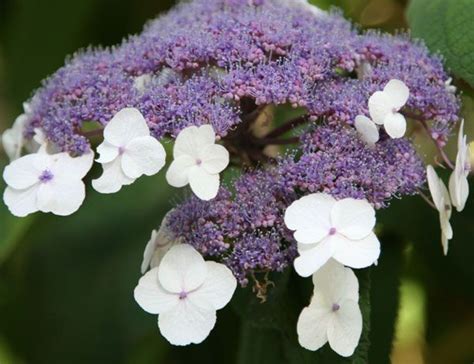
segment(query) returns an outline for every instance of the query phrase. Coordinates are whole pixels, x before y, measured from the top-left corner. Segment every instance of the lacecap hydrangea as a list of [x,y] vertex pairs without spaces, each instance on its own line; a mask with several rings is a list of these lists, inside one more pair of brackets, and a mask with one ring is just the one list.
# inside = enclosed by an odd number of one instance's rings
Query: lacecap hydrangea
[[[104,173],[92,183],[100,193],[114,193],[144,175],[157,174],[165,164],[166,156],[160,140],[174,140],[173,161],[166,174],[168,182],[175,187],[189,186],[193,193],[169,212],[152,235],[144,254],[143,275],[134,293],[140,307],[159,316],[160,331],[172,344],[183,345],[202,342],[214,326],[217,311],[228,303],[237,285],[256,285],[259,297],[265,300],[265,290],[257,277],[292,268],[303,276],[313,275],[315,290],[311,304],[303,311],[297,326],[301,346],[315,351],[327,342],[339,355],[350,356],[357,346],[362,328],[357,279],[350,268],[366,268],[377,261],[381,245],[373,232],[376,209],[387,208],[392,197],[421,194],[440,214],[444,251],[453,235],[449,222],[452,204],[461,211],[467,198],[468,154],[467,142],[461,126],[456,163],[449,160],[443,149],[459,120],[459,101],[439,56],[430,55],[426,47],[405,34],[389,35],[373,31],[361,32],[336,11],[325,12],[303,1],[196,0],[182,4],[147,24],[142,34],[131,36],[115,47],[84,50],[67,59],[66,64],[44,82],[25,105],[25,111],[3,135],[3,144],[12,161],[3,174],[7,187],[3,199],[14,215],[23,216],[39,211],[68,215],[78,209],[85,197],[83,178],[91,166],[96,146]],[[427,180],[426,168],[410,140],[410,129],[420,126],[438,147],[443,165],[454,170],[448,189],[429,166],[428,180],[433,202],[422,192]],[[334,292],[327,287],[336,275],[334,283],[349,288],[338,296],[346,298],[327,307],[332,320],[325,320],[318,338],[307,326],[318,323],[311,310],[321,304],[318,297],[332,300]],[[349,315],[354,330],[337,334],[336,320]],[[294,108],[296,116],[284,122],[272,116],[284,107]],[[229,170],[241,172],[229,182],[221,182]],[[89,122],[96,122],[101,126],[91,130]],[[95,138],[103,135],[103,140],[97,147]]]

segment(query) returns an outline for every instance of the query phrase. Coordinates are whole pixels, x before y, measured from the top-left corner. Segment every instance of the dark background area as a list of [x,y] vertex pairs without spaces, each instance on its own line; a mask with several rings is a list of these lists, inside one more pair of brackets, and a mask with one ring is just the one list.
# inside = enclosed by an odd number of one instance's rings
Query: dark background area
[[[113,196],[94,194],[89,185],[88,198],[79,212],[67,218],[39,214],[23,219],[13,218],[0,203],[0,364],[113,363],[234,363],[239,349],[240,319],[230,306],[219,312],[216,328],[202,345],[183,348],[172,347],[159,335],[155,317],[142,311],[134,301],[132,293],[140,275],[139,269],[144,246],[152,229],[159,225],[162,215],[185,195],[171,188],[164,182],[164,174],[141,179]],[[376,271],[373,294],[374,322],[373,346],[390,352],[390,345],[376,345],[386,329],[382,322],[395,312],[397,316],[396,344],[392,352],[393,363],[472,363],[474,359],[474,205],[471,198],[464,213],[453,217],[455,235],[448,257],[443,257],[439,241],[439,228],[437,215],[417,198],[406,198],[380,214],[379,219],[384,252]],[[139,32],[147,20],[172,6],[173,1],[153,0],[88,0],[72,1],[50,0],[0,0],[0,132],[10,126],[26,100],[45,77],[62,65],[66,56],[83,47],[115,44],[128,35]],[[405,12],[407,1],[390,0],[321,0],[321,7],[336,5],[344,9],[345,14],[366,27],[375,27],[390,31],[406,27]],[[398,283],[400,271],[402,276],[400,296],[401,308],[397,311],[383,293],[386,285]],[[473,121],[472,91],[466,89],[464,114],[467,122]],[[0,153],[0,168],[6,164],[6,156]],[[420,145],[425,155],[430,156],[431,150]],[[94,170],[90,178],[94,178],[100,171]],[[385,354],[374,351],[373,358]]]

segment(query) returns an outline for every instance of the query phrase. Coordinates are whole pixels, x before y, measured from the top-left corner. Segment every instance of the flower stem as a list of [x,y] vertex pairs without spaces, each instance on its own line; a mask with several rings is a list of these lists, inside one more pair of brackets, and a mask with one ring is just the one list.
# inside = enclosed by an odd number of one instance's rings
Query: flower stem
[[309,121],[309,117],[306,113],[305,115],[300,116],[289,121],[277,128],[272,131],[265,136],[265,139],[270,138],[274,138],[282,135],[291,130],[297,126],[307,123]]

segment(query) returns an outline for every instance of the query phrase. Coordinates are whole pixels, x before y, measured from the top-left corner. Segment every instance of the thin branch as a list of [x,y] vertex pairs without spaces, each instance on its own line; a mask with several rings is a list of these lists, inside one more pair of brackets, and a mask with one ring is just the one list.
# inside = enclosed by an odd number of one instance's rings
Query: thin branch
[[263,138],[257,138],[253,139],[253,143],[260,145],[281,145],[294,144],[299,142],[299,137],[293,137],[281,139],[275,138],[269,138],[265,137]]
[[433,141],[437,149],[439,154],[443,160],[446,165],[450,168],[454,170],[454,165],[445,152],[442,147],[437,140],[432,137],[431,129],[430,128],[427,124],[426,120],[422,119],[417,115],[414,113],[408,111],[403,113],[405,114],[405,115],[414,120],[419,121],[425,130],[428,135]]
[[272,131],[265,136],[265,138],[272,138],[280,136],[291,130],[297,126],[307,123],[309,121],[309,117],[307,114],[298,117],[289,121],[277,128]]
[[423,201],[424,199],[426,203],[434,209],[437,210],[436,206],[434,204],[428,196],[424,194],[421,190],[418,190],[419,195],[423,198]]

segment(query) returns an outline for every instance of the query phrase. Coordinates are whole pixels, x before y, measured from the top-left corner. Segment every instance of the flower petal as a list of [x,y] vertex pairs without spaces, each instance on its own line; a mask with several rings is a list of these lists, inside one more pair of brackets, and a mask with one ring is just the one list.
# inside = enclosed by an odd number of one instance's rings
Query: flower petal
[[358,303],[359,297],[359,286],[357,278],[352,270],[333,259],[331,259],[313,275],[313,281],[315,294],[324,296],[328,302],[335,303],[340,302],[344,299],[351,299]]
[[175,308],[159,315],[158,320],[158,324],[161,334],[172,344],[182,346],[193,343],[198,344],[205,340],[214,326],[216,321],[216,310],[205,310],[195,305],[189,300],[182,300]]
[[363,115],[358,115],[355,120],[354,125],[360,136],[363,141],[372,146],[379,140],[379,132],[375,123],[370,119]]
[[335,227],[337,232],[352,240],[358,240],[364,238],[373,230],[376,221],[375,216],[375,212],[372,206],[365,200],[359,200],[351,198],[345,198],[347,199],[340,200],[335,203],[331,211],[331,216],[332,226]]
[[354,268],[364,268],[370,266],[379,258],[380,252],[380,243],[375,234],[371,232],[368,236],[360,240],[351,240],[340,234],[336,234],[330,238],[335,250],[333,256],[334,259],[347,266]]
[[157,231],[153,230],[151,234],[151,236],[145,247],[143,255],[143,258],[141,266],[141,273],[144,274],[150,265],[151,262],[156,250],[156,243]]
[[183,155],[173,160],[166,173],[166,179],[169,184],[174,187],[183,187],[189,183],[189,173],[191,168],[196,166],[196,160],[192,157],[187,155]]
[[5,167],[3,174],[3,178],[8,185],[13,188],[18,190],[30,187],[39,182],[39,178],[44,170],[48,170],[53,162],[52,157],[46,154],[36,153],[27,155],[15,160]]
[[388,82],[384,88],[384,93],[388,95],[390,99],[393,108],[395,108],[398,110],[405,105],[408,100],[409,96],[409,89],[403,81],[395,79],[393,79]]
[[384,126],[385,130],[390,137],[395,139],[396,138],[400,138],[404,136],[406,131],[407,126],[405,118],[402,114],[398,113],[389,113],[385,119]]
[[113,160],[119,156],[119,149],[118,147],[111,144],[104,140],[97,148],[97,152],[101,155],[100,156],[96,161],[103,164],[112,162]]
[[229,162],[229,153],[225,147],[221,145],[215,144],[210,144],[200,150],[199,154],[199,158],[202,162],[202,168],[211,174],[216,174],[221,172],[228,166]]
[[457,211],[460,212],[464,209],[466,203],[469,195],[469,184],[466,176],[464,173],[460,173],[455,169],[452,173],[449,180],[449,191],[451,198],[453,206],[455,206]]
[[181,156],[186,155],[194,157],[197,157],[200,149],[208,145],[215,143],[215,133],[211,125],[203,125],[199,127],[191,126],[186,128],[182,130],[178,135],[175,142],[173,153],[174,158],[177,158]]
[[237,281],[229,268],[222,264],[211,261],[207,261],[206,263],[208,271],[206,279],[199,288],[188,295],[189,299],[198,306],[204,309],[208,309],[211,307],[215,310],[221,309],[231,300],[237,285]]
[[313,298],[313,302],[302,310],[299,316],[297,324],[297,331],[299,344],[307,350],[316,351],[328,342],[327,330],[332,318],[330,309],[327,307],[313,304],[314,300]]
[[121,158],[116,158],[115,160],[109,163],[103,164],[103,174],[99,178],[92,181],[92,185],[95,190],[101,193],[107,194],[112,193],[118,192],[124,185],[129,185],[133,183],[136,179],[131,179],[126,176],[123,172],[121,166]]
[[37,197],[37,201],[38,209],[43,212],[50,212],[56,215],[63,216],[67,216],[77,211],[82,204],[85,198],[85,184],[80,180],[76,180],[69,178],[62,178],[55,176],[51,181],[39,185]]
[[393,107],[391,101],[386,93],[378,91],[371,95],[368,101],[369,113],[371,118],[376,124],[383,125],[385,118],[388,114],[392,112]]
[[305,249],[301,249],[298,246],[298,252],[301,255],[294,260],[294,267],[296,271],[300,276],[305,277],[309,277],[319,269],[331,258],[334,253],[334,248],[330,240],[326,238],[320,242],[311,247],[304,245]]
[[430,192],[434,203],[439,212],[445,209],[444,203],[446,194],[446,188],[442,180],[438,176],[436,172],[432,166],[428,165],[426,170],[427,174],[427,180]]
[[147,124],[143,116],[137,108],[124,108],[115,114],[115,115],[109,122],[104,129],[104,140],[117,147],[122,147],[132,140],[138,137],[147,136],[150,134]]
[[208,272],[208,268],[203,258],[191,245],[185,244],[180,244],[172,247],[163,258],[158,268],[158,277],[161,284],[166,290],[174,293],[189,292],[194,290],[200,286],[206,279]]
[[158,280],[158,268],[154,268],[141,277],[134,291],[134,297],[136,301],[141,307],[145,311],[152,314],[158,314],[169,311],[176,307],[180,302],[179,296],[175,294],[166,291],[160,284]]
[[4,202],[12,214],[18,217],[24,217],[34,212],[38,211],[37,202],[37,195],[38,185],[36,185],[24,190],[16,190],[9,187],[6,188],[3,195]]
[[287,227],[291,230],[295,230],[294,237],[300,244],[313,244],[319,242],[328,234],[331,227],[330,218],[330,212],[336,201],[333,197],[327,194],[319,193],[315,193],[303,197],[293,202],[285,211],[284,221]]
[[219,174],[210,174],[200,167],[195,167],[190,170],[189,177],[189,183],[192,190],[196,196],[202,200],[207,201],[215,198],[217,194],[219,189],[219,185],[220,181]]
[[342,302],[341,301],[339,310],[335,313],[334,318],[328,328],[327,333],[330,346],[335,352],[342,356],[347,357],[352,355],[359,342],[362,331],[362,315],[358,303],[352,300],[346,300]]
[[136,138],[126,145],[126,149],[122,157],[122,169],[126,176],[132,179],[135,179],[143,175],[151,176],[159,172],[165,164],[166,157],[166,153],[161,143],[153,137],[149,136],[145,136]]
[[58,177],[68,179],[81,179],[91,170],[94,159],[94,152],[90,152],[78,157],[72,157],[66,153],[60,153],[53,155],[54,160],[54,164],[51,168],[53,174],[55,178]]

